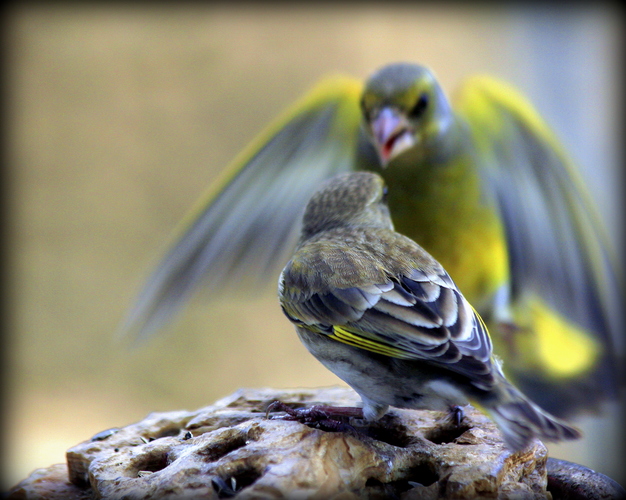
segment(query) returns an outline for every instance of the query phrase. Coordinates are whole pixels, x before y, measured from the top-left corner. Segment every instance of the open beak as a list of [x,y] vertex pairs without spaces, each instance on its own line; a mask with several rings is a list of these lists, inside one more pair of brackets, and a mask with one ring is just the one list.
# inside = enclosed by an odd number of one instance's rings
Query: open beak
[[395,109],[390,107],[383,107],[371,124],[371,128],[375,146],[383,167],[384,167],[394,158],[404,151],[414,146],[416,142],[412,132],[412,128],[406,117]]

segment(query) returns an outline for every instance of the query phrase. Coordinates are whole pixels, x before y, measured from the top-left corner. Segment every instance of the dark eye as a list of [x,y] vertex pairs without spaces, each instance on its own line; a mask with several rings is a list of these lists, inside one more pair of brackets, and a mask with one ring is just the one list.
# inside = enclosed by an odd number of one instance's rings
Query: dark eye
[[388,190],[387,186],[383,186],[382,190],[382,194],[381,201],[386,204],[387,202],[388,194]]
[[414,107],[410,110],[409,115],[413,118],[419,118],[423,114],[427,107],[429,99],[427,94],[423,93],[425,94],[421,94]]

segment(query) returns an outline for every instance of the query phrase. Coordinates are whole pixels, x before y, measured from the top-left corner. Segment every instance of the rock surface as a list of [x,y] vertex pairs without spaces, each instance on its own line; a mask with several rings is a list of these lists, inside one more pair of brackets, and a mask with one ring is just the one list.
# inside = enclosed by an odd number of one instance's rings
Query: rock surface
[[182,411],[150,414],[142,421],[123,428],[104,431],[67,451],[67,465],[57,465],[36,471],[10,491],[9,499],[69,499],[102,498],[110,499],[249,498],[375,499],[384,498],[416,499],[457,498],[539,499],[552,497],[547,490],[546,448],[538,441],[526,451],[513,454],[507,450],[496,427],[486,416],[469,406],[464,408],[465,416],[458,428],[448,416],[438,412],[393,410],[376,424],[365,426],[355,419],[341,431],[332,432],[289,421],[265,417],[265,408],[276,399],[296,408],[316,404],[351,406],[359,401],[354,392],[342,387],[314,390],[243,389],[205,408],[192,412]]

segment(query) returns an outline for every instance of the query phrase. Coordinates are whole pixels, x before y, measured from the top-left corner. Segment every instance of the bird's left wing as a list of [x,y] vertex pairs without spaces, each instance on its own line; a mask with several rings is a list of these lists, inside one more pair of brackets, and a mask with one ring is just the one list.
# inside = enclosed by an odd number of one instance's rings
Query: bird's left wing
[[[533,299],[533,304],[544,304],[534,311],[555,311],[581,331],[588,332],[609,356],[615,355],[618,332],[621,336],[620,318],[623,290],[614,256],[599,218],[572,162],[554,135],[531,105],[517,92],[505,84],[488,77],[477,76],[468,80],[457,97],[456,109],[469,125],[476,145],[482,175],[490,192],[494,195],[504,222],[509,256],[511,304]],[[582,355],[593,357],[592,343],[584,342],[576,346],[588,346],[590,353],[572,352],[570,358],[577,359]],[[542,328],[548,336],[556,333],[556,328]],[[554,348],[567,349],[561,341]]]
[[489,389],[494,381],[491,366],[492,345],[487,330],[482,320],[458,290],[447,273],[427,273],[414,268],[410,273],[392,277],[383,283],[342,288],[330,288],[313,294],[293,287],[298,280],[289,275],[289,267],[281,277],[280,295],[284,313],[295,323],[344,343],[379,354],[402,359],[418,359],[439,365],[468,377],[473,384],[484,389]]
[[358,104],[362,86],[360,81],[345,77],[335,77],[322,82],[267,129],[227,168],[219,181],[215,183],[180,225],[167,252],[146,282],[121,330],[137,338],[144,337],[165,325],[185,302],[190,294],[200,282],[205,281],[210,294],[221,295],[228,284],[241,283],[251,288],[269,273],[277,271],[293,250],[303,209],[314,189],[321,181],[338,172],[355,168],[361,116]]

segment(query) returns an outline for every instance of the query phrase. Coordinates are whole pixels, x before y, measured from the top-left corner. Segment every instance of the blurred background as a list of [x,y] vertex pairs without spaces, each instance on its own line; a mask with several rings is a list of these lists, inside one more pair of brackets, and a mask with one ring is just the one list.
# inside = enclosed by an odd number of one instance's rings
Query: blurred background
[[[364,78],[383,64],[403,60],[430,65],[449,92],[471,73],[488,72],[512,82],[530,97],[579,163],[615,242],[621,241],[618,139],[622,141],[619,123],[623,88],[618,65],[622,16],[612,7],[578,8],[572,4],[550,9],[425,5],[353,3],[321,6],[188,4],[52,4],[9,6],[5,20],[6,143],[8,158],[8,315],[4,433],[6,469],[1,482],[4,491],[35,469],[64,461],[65,450],[102,430],[140,420],[149,412],[201,408],[241,387],[310,387],[342,383],[306,352],[279,308],[273,282],[258,299],[228,297],[209,305],[199,296],[167,334],[134,351],[114,335],[142,282],[164,248],[172,228],[222,169],[267,123],[327,73],[340,72]],[[613,405],[604,418],[582,418],[575,422],[587,432],[584,441],[549,447],[552,455],[587,465],[623,483],[621,415]]]

